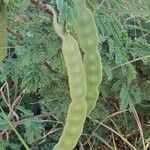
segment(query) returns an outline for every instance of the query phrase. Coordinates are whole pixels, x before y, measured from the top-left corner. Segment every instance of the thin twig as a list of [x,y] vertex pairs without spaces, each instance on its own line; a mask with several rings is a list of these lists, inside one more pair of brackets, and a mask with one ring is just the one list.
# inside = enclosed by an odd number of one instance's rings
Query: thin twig
[[[47,118],[53,115],[53,113],[51,112],[49,113],[47,113],[43,114],[30,117],[30,118],[26,118],[22,120],[18,121],[12,123],[14,127],[18,126],[24,123],[26,119],[30,119],[31,118],[31,119],[38,118],[45,118],[46,117]],[[5,133],[9,131],[10,133],[11,129],[12,128],[8,127],[5,129],[0,133],[0,137],[4,135]]]
[[15,37],[16,37],[17,40],[19,40],[23,41],[23,37],[17,33],[12,29],[8,27],[6,27],[6,30]]
[[[99,126],[102,126],[106,128],[121,138],[128,146],[134,150],[137,150],[128,140],[123,137],[123,135],[121,135],[116,131],[114,130],[110,127],[104,124],[103,123],[96,120],[97,123],[99,123]],[[94,136],[94,135],[93,134],[93,136]]]
[[[102,119],[104,120],[100,122],[104,122],[108,119],[112,117],[116,117],[115,116],[127,111],[129,110],[124,110],[122,111],[116,112],[110,115],[104,119]],[[92,133],[87,140],[88,141],[84,143],[84,145],[89,142],[93,135],[98,129],[100,126],[99,124]],[[89,118],[91,119],[90,116]]]
[[42,137],[38,139],[37,139],[32,143],[35,143],[39,141],[39,140],[43,140],[39,143],[38,144],[38,145],[43,143],[43,141],[46,141],[44,139],[51,134],[56,132],[62,129],[63,128],[58,128],[56,129],[52,129]]
[[80,146],[80,150],[84,150],[84,149],[83,145],[81,141],[79,141]]
[[6,81],[5,84],[4,83],[0,90],[1,94],[2,97],[7,106],[10,107],[9,101],[8,103],[6,96],[5,98],[5,96],[3,92],[4,87],[8,86],[7,85]]
[[22,95],[24,95],[26,91],[27,90],[23,90],[19,95],[13,102],[12,106],[11,106],[13,110],[14,108],[20,100],[22,97]]
[[9,87],[9,85],[7,81],[6,80],[6,84],[7,96],[7,100],[10,108],[11,103],[10,100],[10,95],[9,90],[10,92]]
[[[98,129],[101,125],[105,125],[102,123],[105,122],[107,119],[115,116],[122,113],[123,112],[128,111],[127,110],[123,111],[117,112],[107,117],[101,122],[100,122],[96,120],[97,124],[98,122],[99,124],[95,129],[87,140],[83,145],[87,144],[90,140],[92,137],[93,135],[94,137],[94,134]],[[114,130],[113,129],[107,126],[110,130],[111,129],[111,131],[120,137],[123,141],[127,143],[128,147],[129,146],[134,150],[136,150],[136,148],[126,139],[121,135]],[[87,117],[91,119],[93,118],[89,117]]]
[[111,70],[113,70],[123,66],[127,65],[131,63],[145,59],[150,58],[150,55],[145,55],[147,56],[140,57],[127,62],[112,68]]

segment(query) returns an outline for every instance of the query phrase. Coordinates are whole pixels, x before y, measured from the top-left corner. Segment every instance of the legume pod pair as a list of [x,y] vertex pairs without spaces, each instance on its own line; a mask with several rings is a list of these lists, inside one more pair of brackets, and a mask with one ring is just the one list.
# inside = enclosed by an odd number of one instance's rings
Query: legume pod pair
[[84,52],[84,61],[82,61],[81,52],[80,53],[78,42],[68,33],[64,32],[64,28],[58,24],[57,19],[57,15],[54,9],[50,6],[47,8],[52,11],[53,15],[53,23],[56,33],[61,37],[62,41],[62,50],[67,70],[68,77],[69,81],[70,92],[70,96],[72,100],[68,110],[68,114],[66,119],[66,123],[59,141],[52,150],[72,150],[76,145],[82,133],[86,117],[92,111],[95,106],[98,95],[98,87],[102,79],[102,68],[100,56],[97,50],[98,48],[98,35],[96,26],[93,15],[89,9],[85,5],[81,0],[75,0],[74,2],[76,6],[78,15],[78,40],[81,48]]

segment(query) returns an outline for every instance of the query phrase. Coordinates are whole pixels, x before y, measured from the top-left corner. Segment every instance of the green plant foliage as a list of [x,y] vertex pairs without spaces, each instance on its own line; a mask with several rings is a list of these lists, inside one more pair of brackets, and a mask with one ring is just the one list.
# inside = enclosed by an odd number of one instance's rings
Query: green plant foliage
[[[102,122],[122,135],[138,150],[143,149],[139,131],[132,111],[136,109],[139,116],[144,135],[145,145],[149,138],[149,131],[150,125],[149,121],[150,113],[150,39],[150,22],[149,24],[150,16],[140,12],[149,9],[149,4],[146,0],[138,1],[133,0],[126,2],[122,0],[107,1],[99,0],[86,0],[88,6],[94,15],[98,29],[99,39],[99,46],[98,51],[101,53],[103,66],[103,82],[99,88],[100,94],[95,108],[92,112],[89,118],[87,118],[84,130],[81,138],[75,149],[80,149],[82,144],[85,149],[112,149],[116,147],[113,144],[113,135],[117,149],[125,150],[130,149],[127,144],[109,130],[101,126],[97,128],[98,122]],[[8,3],[8,18],[7,16],[8,27],[23,38],[19,39],[9,31],[8,35],[8,55],[3,64],[4,69],[0,74],[0,104],[7,115],[10,110],[2,95],[2,92],[5,97],[11,104],[16,100],[18,101],[12,110],[19,116],[19,121],[13,113],[8,117],[16,126],[17,131],[18,131],[32,150],[48,150],[53,148],[58,141],[65,123],[67,111],[70,102],[69,89],[67,76],[61,49],[62,42],[55,32],[52,23],[52,15],[39,9],[36,5],[32,4],[30,0],[13,0]],[[44,0],[44,2],[53,6],[57,11],[59,16],[58,20],[60,24],[64,25],[66,30],[77,39],[76,29],[77,25],[76,19],[77,13],[72,0]],[[17,150],[24,148],[12,130],[6,134],[4,130],[10,127],[0,111],[0,150],[8,149]],[[7,92],[6,86],[1,89],[7,80],[9,88]],[[132,10],[127,13],[120,11],[123,9]],[[52,115],[44,116],[48,113],[52,113]],[[25,91],[20,97],[20,93],[25,90]],[[133,13],[134,9],[139,10]],[[120,10],[118,13],[115,9]],[[129,108],[129,111],[124,111]]]
[[19,150],[21,146],[18,145],[14,143],[10,143],[9,141],[4,140],[0,140],[0,150],[12,149],[13,150]]
[[28,143],[31,144],[36,140],[42,136],[42,132],[43,132],[41,127],[42,125],[42,120],[41,120],[37,118],[33,118],[35,119],[28,119],[24,121],[25,128],[25,132],[24,135],[27,140]]

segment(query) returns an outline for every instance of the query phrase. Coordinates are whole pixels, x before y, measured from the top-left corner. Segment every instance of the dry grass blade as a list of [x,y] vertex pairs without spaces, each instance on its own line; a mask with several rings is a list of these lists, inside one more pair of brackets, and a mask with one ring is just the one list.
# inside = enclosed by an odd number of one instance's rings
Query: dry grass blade
[[[83,144],[85,145],[87,143],[97,130],[100,126],[102,126],[106,128],[121,138],[132,150],[137,150],[128,140],[124,138],[124,136],[120,134],[116,131],[114,130],[110,127],[102,123],[106,120],[104,120],[101,122],[100,122],[97,120],[94,121],[97,122],[99,124],[93,132],[92,134],[88,139],[86,143]],[[121,114],[119,112],[115,114]],[[88,118],[93,119],[91,117]]]
[[121,135],[110,127],[100,122],[99,123],[98,121],[99,125],[101,125],[109,130],[121,138],[132,150],[137,150],[128,140],[123,137],[123,135]]
[[[109,118],[113,117],[122,113],[128,111],[128,109],[120,111],[119,111],[112,114],[105,118],[102,122],[104,122]],[[100,126],[99,124],[92,133],[84,144],[84,145],[88,143],[93,135],[98,129]],[[89,118],[91,119],[90,116]]]
[[144,136],[141,123],[138,115],[135,109],[134,108],[133,113],[134,117],[137,123],[140,133],[142,140],[143,146],[143,150],[146,150],[146,144],[145,146]]
[[113,143],[115,150],[117,150],[117,148],[114,135],[112,131],[112,133],[111,136],[112,134]]

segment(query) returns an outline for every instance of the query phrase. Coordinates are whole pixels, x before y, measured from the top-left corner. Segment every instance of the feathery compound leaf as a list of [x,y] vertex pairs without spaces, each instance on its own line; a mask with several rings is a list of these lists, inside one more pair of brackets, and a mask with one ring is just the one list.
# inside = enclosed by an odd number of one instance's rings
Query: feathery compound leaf
[[62,11],[64,4],[64,0],[56,0],[57,7],[60,12]]

